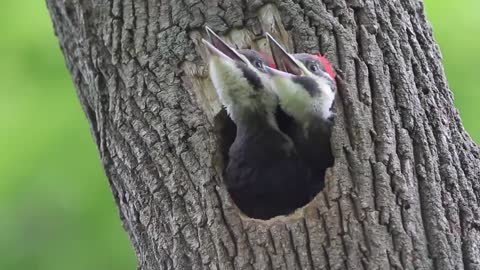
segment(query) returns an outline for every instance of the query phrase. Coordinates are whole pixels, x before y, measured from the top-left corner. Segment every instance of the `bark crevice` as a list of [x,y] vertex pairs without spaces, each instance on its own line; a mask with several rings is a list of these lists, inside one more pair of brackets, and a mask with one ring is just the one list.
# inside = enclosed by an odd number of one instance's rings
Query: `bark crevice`
[[[439,49],[434,40],[421,1],[352,0],[346,1],[281,0],[277,2],[224,0],[220,4],[214,1],[103,0],[97,1],[47,0],[54,27],[100,154],[122,221],[137,254],[139,269],[358,269],[475,269],[480,268],[480,180],[480,153],[462,125],[444,74]],[[232,138],[232,132],[206,73],[205,52],[201,45],[204,24],[225,35],[226,40],[243,48],[250,47],[267,51],[263,32],[268,31],[285,43],[292,52],[322,52],[333,62],[342,79],[338,81],[337,119],[334,127],[332,144],[336,164],[328,170],[325,189],[311,202],[288,217],[278,217],[268,221],[257,221],[242,216],[229,197],[222,179],[224,148]]]

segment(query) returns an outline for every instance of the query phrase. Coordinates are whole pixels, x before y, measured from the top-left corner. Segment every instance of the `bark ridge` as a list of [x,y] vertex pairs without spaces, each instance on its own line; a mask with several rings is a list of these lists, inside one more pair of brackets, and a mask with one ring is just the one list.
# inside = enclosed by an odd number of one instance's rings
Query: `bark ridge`
[[[479,150],[465,131],[453,103],[442,65],[440,51],[432,36],[432,30],[426,19],[422,2],[418,0],[277,0],[170,1],[150,0],[46,0],[55,30],[101,157],[124,226],[136,251],[139,269],[480,269],[480,159]],[[337,118],[332,142],[336,165],[327,173],[326,188],[311,203],[291,216],[259,221],[241,216],[227,194],[221,178],[222,161],[217,128],[222,111],[206,73],[205,56],[201,43],[204,24],[224,35],[227,40],[241,48],[252,47],[265,50],[264,32],[268,31],[296,52],[322,52],[332,61],[344,79],[338,86]]]

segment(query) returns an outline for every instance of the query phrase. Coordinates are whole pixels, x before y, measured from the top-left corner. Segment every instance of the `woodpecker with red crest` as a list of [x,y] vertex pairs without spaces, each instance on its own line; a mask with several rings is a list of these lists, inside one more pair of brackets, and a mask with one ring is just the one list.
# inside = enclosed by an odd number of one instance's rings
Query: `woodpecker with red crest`
[[277,69],[267,68],[268,72],[272,75],[273,88],[278,96],[281,109],[295,121],[290,130],[286,132],[293,140],[301,157],[308,163],[314,174],[314,181],[310,186],[312,190],[311,196],[315,196],[324,186],[325,170],[333,165],[333,157],[330,142],[331,132],[334,116],[333,107],[336,91],[335,74],[332,67],[326,58],[318,54],[316,55],[302,53],[290,55],[271,35],[267,34],[267,37]]
[[211,43],[203,40],[209,53],[209,73],[221,102],[236,125],[237,131],[235,139],[229,150],[228,163],[225,172],[225,179],[227,188],[238,207],[247,215],[254,218],[266,219],[279,215],[286,215],[309,202],[309,194],[308,185],[311,181],[311,171],[298,155],[292,140],[279,129],[275,116],[278,103],[278,98],[272,90],[269,77],[267,73],[268,63],[259,53],[251,50],[235,50],[222,41],[213,31],[207,28]]

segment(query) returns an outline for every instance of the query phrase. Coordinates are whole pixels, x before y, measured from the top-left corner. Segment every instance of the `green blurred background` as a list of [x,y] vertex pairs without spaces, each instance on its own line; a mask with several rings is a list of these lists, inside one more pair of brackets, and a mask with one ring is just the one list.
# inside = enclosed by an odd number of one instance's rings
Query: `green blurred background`
[[[77,98],[51,25],[44,1],[20,1],[8,0],[3,2],[0,11],[0,218],[0,269],[58,270],[95,269],[136,269],[135,260],[132,248],[122,227],[84,115]],[[462,0],[453,2],[448,0],[426,0],[427,14],[434,27],[435,36],[441,47],[448,79],[467,130],[476,141],[480,143],[480,124],[476,118],[480,115],[480,94],[474,82],[479,78],[480,48],[480,0]]]

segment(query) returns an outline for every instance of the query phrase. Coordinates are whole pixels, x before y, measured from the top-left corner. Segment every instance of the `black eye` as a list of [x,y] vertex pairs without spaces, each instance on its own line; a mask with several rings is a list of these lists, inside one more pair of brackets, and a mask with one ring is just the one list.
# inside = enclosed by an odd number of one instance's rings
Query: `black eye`
[[256,68],[263,69],[263,62],[259,61],[260,60],[255,60],[253,63]]
[[309,70],[313,72],[317,72],[319,69],[318,65],[314,64],[312,64],[309,66]]

